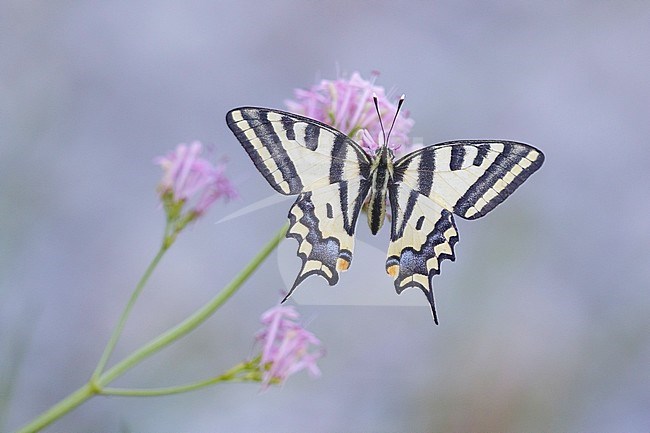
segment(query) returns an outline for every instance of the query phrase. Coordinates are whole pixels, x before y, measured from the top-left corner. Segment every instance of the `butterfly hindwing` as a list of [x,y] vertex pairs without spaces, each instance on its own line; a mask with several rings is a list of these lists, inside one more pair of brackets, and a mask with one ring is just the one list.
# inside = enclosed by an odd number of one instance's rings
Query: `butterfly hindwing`
[[286,195],[299,194],[289,213],[290,227],[286,235],[299,241],[298,255],[302,261],[301,270],[287,296],[309,275],[322,275],[331,286],[338,282],[339,272],[347,270],[352,258],[356,222],[369,187],[370,160],[364,151],[353,141],[330,126],[305,117],[281,111],[261,108],[245,107],[232,110],[226,116],[228,125],[246,150],[257,168],[276,191]]
[[391,234],[386,265],[386,272],[393,277],[395,288],[398,294],[408,287],[417,287],[424,292],[431,305],[434,321],[438,324],[433,295],[432,277],[440,272],[440,262],[444,259],[455,260],[454,247],[459,238],[452,213],[435,202],[404,184],[395,183],[388,188],[391,208]]
[[314,274],[323,276],[331,286],[339,281],[339,272],[347,270],[351,263],[354,243],[354,232],[358,216],[369,187],[369,181],[360,178],[355,180],[344,181],[314,190],[301,193],[289,212],[290,227],[286,237],[294,237],[299,242],[298,255],[302,261],[301,269],[287,296],[307,277]]

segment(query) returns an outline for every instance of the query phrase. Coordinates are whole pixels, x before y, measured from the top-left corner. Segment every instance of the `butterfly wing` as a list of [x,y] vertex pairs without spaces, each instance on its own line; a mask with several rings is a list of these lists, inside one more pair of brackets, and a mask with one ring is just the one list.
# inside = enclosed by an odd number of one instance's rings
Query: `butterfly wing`
[[[286,237],[293,237],[299,242],[298,255],[302,261],[301,269],[287,296],[307,277],[314,274],[321,275],[332,285],[338,283],[340,271],[348,270],[352,259],[356,221],[370,184],[360,178],[355,180],[343,181],[311,191],[301,193],[289,212],[290,228]],[[354,198],[350,201],[350,193]]]
[[486,214],[504,200],[535,171],[543,164],[544,156],[540,151],[526,144],[507,141],[454,141],[426,147],[403,157],[395,163],[393,182],[388,188],[392,214],[391,237],[386,265],[387,272],[394,278],[395,287],[398,293],[409,287],[419,287],[428,297],[436,323],[437,319],[433,295],[432,277],[440,272],[440,262],[445,259],[454,260],[454,245],[459,239],[452,213],[467,219],[476,219]]
[[246,150],[257,168],[276,191],[286,195],[298,194],[298,198],[291,208],[289,214],[290,226],[287,236],[299,240],[298,255],[302,261],[302,268],[287,296],[309,275],[322,275],[331,286],[338,282],[340,271],[345,271],[351,263],[356,223],[360,210],[369,188],[370,160],[361,147],[342,133],[327,125],[309,118],[277,110],[249,107],[233,109],[226,116],[227,124]]
[[475,219],[485,215],[503,201],[534,172],[540,168],[544,160],[543,152],[527,144],[509,141],[484,140],[465,140],[442,143],[423,148],[403,157],[395,163],[395,182],[401,183],[435,201],[441,206],[466,219]]

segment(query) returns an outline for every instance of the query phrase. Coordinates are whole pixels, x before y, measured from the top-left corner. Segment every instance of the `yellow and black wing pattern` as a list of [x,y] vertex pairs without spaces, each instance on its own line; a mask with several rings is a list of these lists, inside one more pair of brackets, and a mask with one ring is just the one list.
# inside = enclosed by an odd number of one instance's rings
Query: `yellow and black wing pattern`
[[392,180],[388,186],[389,200],[392,214],[391,233],[386,269],[394,279],[395,288],[398,293],[409,287],[418,287],[425,293],[431,305],[434,318],[437,324],[437,317],[433,295],[432,277],[440,272],[440,262],[446,259],[454,261],[454,246],[458,240],[458,232],[454,221],[453,214],[466,219],[475,219],[483,216],[498,205],[543,164],[544,156],[540,151],[529,145],[517,142],[489,140],[481,141],[466,140],[442,143],[422,148],[403,157],[395,162]]
[[383,222],[386,196],[391,210],[391,231],[386,270],[393,278],[396,291],[400,294],[405,288],[416,287],[424,292],[431,306],[434,321],[438,323],[433,293],[432,278],[439,273],[442,260],[455,260],[454,249],[459,237],[453,215],[472,220],[484,216],[502,202],[542,165],[545,156],[538,149],[523,143],[499,140],[466,140],[446,142],[425,147],[408,154],[393,162],[393,155],[386,144],[372,157],[346,135],[323,123],[306,117],[278,110],[253,107],[241,107],[228,112],[226,119],[228,125],[268,183],[279,193],[298,196],[289,212],[290,227],[286,236],[298,240],[298,255],[302,262],[301,269],[287,296],[309,275],[321,275],[333,286],[339,279],[339,273],[348,269],[352,261],[355,229],[359,214],[368,196],[373,197],[369,221],[372,233],[376,233]]
[[275,190],[286,195],[299,194],[289,213],[290,226],[287,236],[298,240],[298,255],[302,261],[302,268],[287,296],[308,276],[316,274],[325,278],[331,286],[339,281],[339,272],[347,270],[352,260],[355,228],[359,213],[369,189],[370,159],[360,146],[344,134],[325,124],[305,117],[277,110],[249,107],[233,109],[226,116],[227,124],[246,150],[256,167]]

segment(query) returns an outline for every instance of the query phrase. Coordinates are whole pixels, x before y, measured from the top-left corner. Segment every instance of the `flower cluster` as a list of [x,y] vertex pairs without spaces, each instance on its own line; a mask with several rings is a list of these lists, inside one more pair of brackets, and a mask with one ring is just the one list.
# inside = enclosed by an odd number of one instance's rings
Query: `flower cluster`
[[[392,121],[398,107],[389,101],[383,87],[374,85],[378,73],[373,73],[370,81],[363,79],[359,73],[355,71],[349,79],[324,80],[308,89],[295,89],[294,94],[294,100],[284,101],[290,111],[321,121],[334,127],[354,139],[372,155],[383,141],[380,123],[373,103],[373,94],[377,95],[380,114],[384,120]],[[409,143],[408,135],[414,123],[408,116],[408,112],[402,110],[396,121],[390,137],[389,147],[395,152]]]
[[260,368],[263,372],[263,388],[267,388],[271,383],[281,383],[289,376],[306,368],[310,374],[315,377],[321,374],[316,362],[324,353],[320,346],[320,341],[310,332],[306,330],[297,322],[299,316],[296,310],[291,306],[278,305],[263,313],[261,320],[264,326],[256,335],[256,340],[262,345],[262,351],[260,359]]
[[179,144],[174,151],[170,152],[165,156],[156,158],[154,162],[162,167],[164,174],[158,188],[164,204],[182,207],[192,200],[192,206],[190,212],[195,218],[201,215],[217,200],[221,198],[230,199],[235,198],[237,194],[235,189],[225,174],[225,168],[224,164],[215,165],[201,157],[202,147],[201,142],[195,141],[189,145]]

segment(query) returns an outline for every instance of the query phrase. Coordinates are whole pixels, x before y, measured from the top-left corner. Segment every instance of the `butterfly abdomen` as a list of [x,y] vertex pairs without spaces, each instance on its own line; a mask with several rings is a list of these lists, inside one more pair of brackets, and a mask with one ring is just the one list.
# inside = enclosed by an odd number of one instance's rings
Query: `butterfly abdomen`
[[370,228],[373,235],[377,234],[382,226],[386,216],[386,200],[389,182],[392,178],[393,169],[392,160],[393,156],[385,145],[374,158],[371,170],[371,182],[370,197],[367,208],[368,222]]

